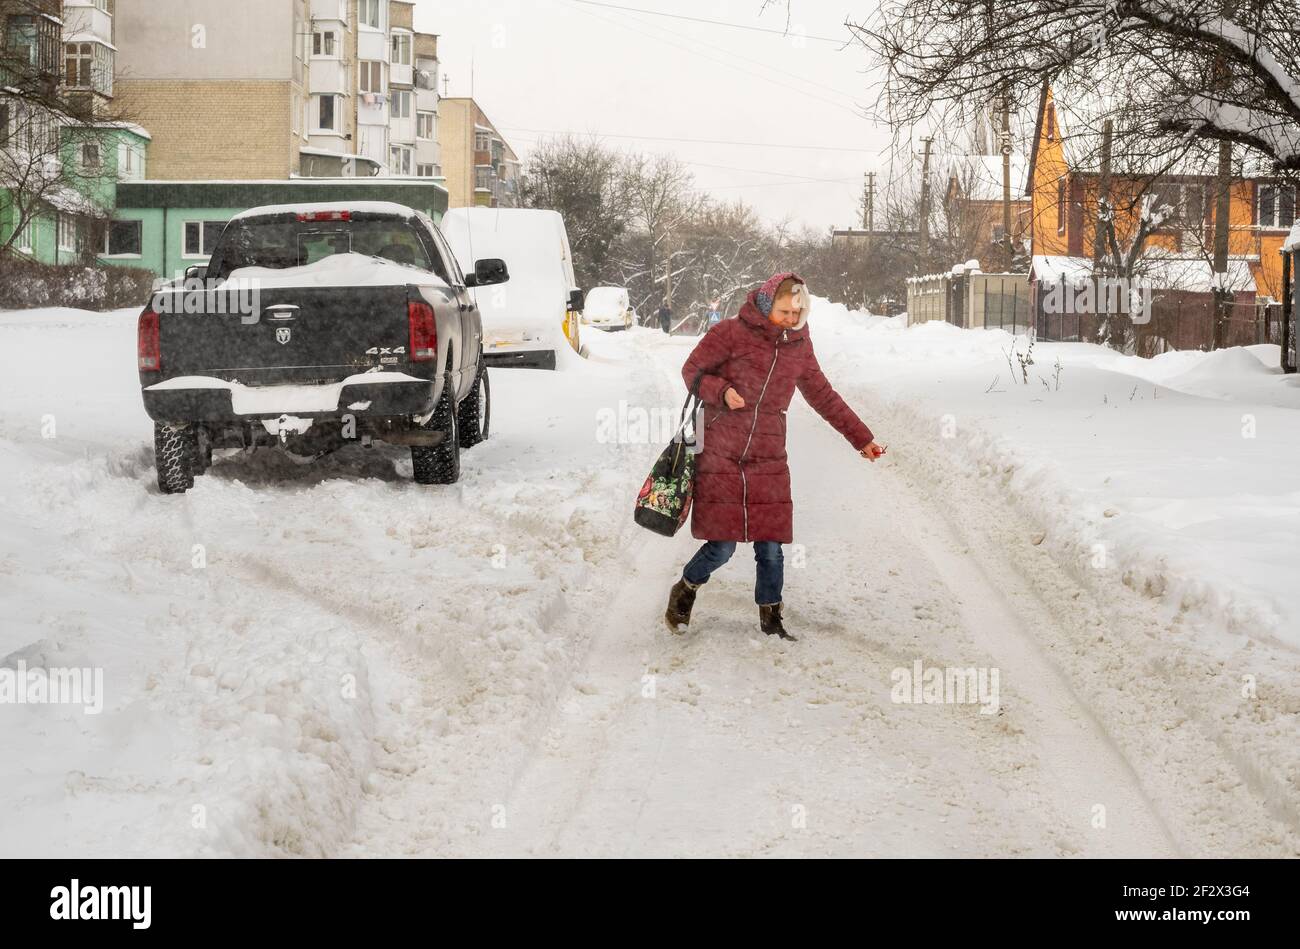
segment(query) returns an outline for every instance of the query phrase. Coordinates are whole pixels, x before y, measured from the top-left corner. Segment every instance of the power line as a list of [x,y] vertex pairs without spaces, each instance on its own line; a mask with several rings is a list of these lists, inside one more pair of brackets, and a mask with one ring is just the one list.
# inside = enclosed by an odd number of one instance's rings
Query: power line
[[776,142],[750,142],[639,135],[608,133],[583,133],[570,130],[540,129],[501,125],[497,127],[504,130],[545,135],[574,135],[591,134],[601,138],[628,139],[636,140],[749,147],[774,148],[821,151],[840,151],[860,153],[875,153],[874,149],[855,147],[787,144]]
[[834,44],[843,48],[849,44],[849,39],[838,39],[827,37],[792,34],[786,31],[731,22],[708,19],[653,10],[625,6],[593,0],[571,0],[573,2],[591,6],[650,15],[729,28],[775,35],[785,38],[795,38]]
[[[719,54],[727,56],[744,64],[765,69],[804,84],[829,91],[836,95],[841,96],[856,104],[856,97],[838,87],[796,75],[790,75],[788,71],[775,67],[754,59],[752,55],[735,52],[724,47],[677,33],[666,27],[661,27],[635,17],[629,17],[632,21],[641,25],[648,30],[656,30],[661,35],[652,37],[671,44],[673,40],[681,40],[703,49],[705,58]],[[614,20],[592,13],[587,14],[613,24],[626,27]],[[614,9],[634,9],[617,7]],[[669,39],[663,39],[665,33]]]
[[[797,93],[811,99],[822,102],[843,110],[859,118],[864,117],[858,110],[847,105],[810,92],[787,83],[776,80],[747,68],[741,67],[682,45],[678,42],[651,34],[652,38],[698,57],[710,59],[716,65],[725,67]],[[589,11],[581,11],[590,16],[642,36],[646,34],[623,22]],[[586,0],[568,0],[572,3],[586,2]],[[641,23],[642,28],[649,28],[650,24]],[[846,95],[838,90],[833,90],[839,95]]]
[[[694,161],[683,159],[678,159],[683,165],[719,170],[723,170],[740,173],[761,174],[793,179],[788,182],[775,182],[766,184],[792,184],[825,183],[841,184],[857,180],[856,177],[831,179],[808,176],[765,169],[745,168]],[[530,135],[516,136],[516,140],[530,141],[535,144],[541,140]],[[762,187],[765,183],[758,183],[749,185],[734,185],[718,186],[722,188],[739,187]]]
[[764,174],[794,179],[799,179],[790,183],[842,183],[846,181],[856,181],[856,178],[828,179],[762,169],[742,168],[682,160],[684,164],[700,167],[743,173]]

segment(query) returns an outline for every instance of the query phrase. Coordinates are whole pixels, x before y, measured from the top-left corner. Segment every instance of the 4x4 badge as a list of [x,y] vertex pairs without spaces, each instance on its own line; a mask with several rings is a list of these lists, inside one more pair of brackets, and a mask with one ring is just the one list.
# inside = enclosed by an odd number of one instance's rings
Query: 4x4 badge
[[282,345],[287,345],[291,340],[291,328],[279,328],[276,332],[276,341]]

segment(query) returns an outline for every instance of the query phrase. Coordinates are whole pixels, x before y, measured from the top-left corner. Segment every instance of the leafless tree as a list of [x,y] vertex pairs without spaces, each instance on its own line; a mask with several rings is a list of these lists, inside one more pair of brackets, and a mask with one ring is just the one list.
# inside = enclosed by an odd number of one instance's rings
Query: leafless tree
[[1123,151],[1173,156],[1221,139],[1244,147],[1281,170],[1300,170],[1300,44],[1297,40],[1300,0],[896,0],[884,4],[873,16],[847,24],[884,67],[881,116],[901,128],[925,121],[941,124],[969,116],[972,107],[1006,91],[1021,103],[1033,101],[1044,83],[1064,80],[1105,93],[1115,113],[1128,119],[1116,130]]
[[596,140],[567,136],[543,141],[533,150],[528,159],[522,193],[525,207],[557,210],[564,216],[574,258],[576,275],[581,286],[590,288],[598,285],[608,266],[612,249],[626,230],[632,218],[630,178],[627,157]]

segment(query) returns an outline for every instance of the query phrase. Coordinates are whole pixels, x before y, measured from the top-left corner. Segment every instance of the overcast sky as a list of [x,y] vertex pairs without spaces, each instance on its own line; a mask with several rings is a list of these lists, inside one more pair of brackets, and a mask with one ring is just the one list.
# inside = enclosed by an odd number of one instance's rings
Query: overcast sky
[[[700,188],[720,199],[743,198],[771,221],[787,217],[818,228],[855,224],[865,170],[881,170],[890,135],[862,118],[859,106],[869,98],[866,55],[860,46],[845,49],[810,37],[845,38],[845,17],[865,17],[874,0],[792,0],[792,27],[811,39],[803,40],[562,0],[420,0],[416,12],[416,29],[440,34],[440,57],[453,96],[470,95],[472,62],[473,95],[523,159],[547,132],[593,133],[618,149],[670,152],[689,164]],[[760,15],[763,0],[607,0],[611,4],[779,30],[786,27],[784,7]],[[704,144],[654,139],[709,139],[766,146]],[[784,148],[780,145],[837,146],[846,150]]]

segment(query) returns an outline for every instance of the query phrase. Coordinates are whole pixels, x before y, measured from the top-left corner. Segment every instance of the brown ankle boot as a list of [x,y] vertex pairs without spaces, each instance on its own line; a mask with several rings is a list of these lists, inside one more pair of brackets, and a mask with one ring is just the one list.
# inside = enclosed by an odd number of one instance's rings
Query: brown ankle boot
[[797,638],[788,632],[783,625],[782,614],[782,603],[760,607],[760,623],[761,631],[770,636],[777,636],[784,640],[791,642],[798,642]]
[[698,587],[691,584],[683,578],[672,588],[665,617],[666,624],[671,632],[676,635],[683,635],[689,626],[693,607]]

